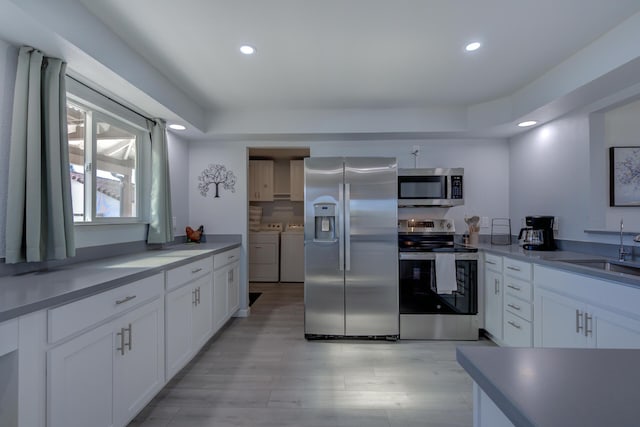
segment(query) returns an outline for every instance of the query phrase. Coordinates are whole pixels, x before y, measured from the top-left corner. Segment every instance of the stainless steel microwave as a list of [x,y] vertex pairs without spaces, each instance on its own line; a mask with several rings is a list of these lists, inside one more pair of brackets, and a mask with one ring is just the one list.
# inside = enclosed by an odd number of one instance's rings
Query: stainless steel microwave
[[464,204],[464,194],[463,185],[464,168],[416,168],[412,169],[398,169],[398,207],[426,206],[450,207]]

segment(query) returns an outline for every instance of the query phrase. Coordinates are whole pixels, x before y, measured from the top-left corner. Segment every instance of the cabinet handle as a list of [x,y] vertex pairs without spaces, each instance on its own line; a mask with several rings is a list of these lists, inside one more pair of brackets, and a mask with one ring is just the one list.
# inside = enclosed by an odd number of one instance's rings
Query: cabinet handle
[[120,347],[117,347],[116,351],[120,351],[120,355],[124,355],[125,351],[125,346],[124,335],[125,329],[123,328],[121,328],[120,332],[116,333],[118,334],[116,335],[120,337]]
[[499,279],[495,278],[497,279],[494,279],[494,294],[496,294],[496,296],[499,292]]
[[201,269],[203,268],[198,268],[196,269],[191,271],[191,274],[195,274],[203,270]]
[[581,323],[580,320],[582,317],[582,312],[578,309],[576,309],[576,333],[580,333],[580,332],[583,328],[583,326],[579,323]]
[[510,307],[516,310],[520,311],[521,309],[521,307],[510,303],[508,305],[507,303],[508,307]]
[[521,329],[521,326],[512,321],[508,321],[507,323],[514,327],[518,329]]
[[198,306],[201,302],[200,295],[201,297],[200,290],[201,290],[199,286],[196,290],[196,298],[197,304]]
[[236,257],[233,255],[229,255],[228,258],[228,260],[230,260]]
[[196,289],[192,290],[192,304],[195,306],[197,306],[197,301],[196,290],[194,290]]
[[517,291],[521,291],[521,288],[510,284],[506,286],[512,289]]
[[133,296],[128,296],[121,300],[116,300],[115,304],[118,305],[120,305],[127,302],[132,300],[136,298],[136,295],[131,295]]
[[520,268],[511,266],[507,266],[507,270],[508,269],[515,271],[521,271],[521,269]]
[[584,314],[584,331],[585,337],[588,337],[591,333],[592,335],[592,330],[590,324],[590,322],[592,326],[592,323],[593,317],[591,316],[586,312]]
[[127,343],[126,344],[130,352],[132,349],[132,325],[133,324],[129,323],[128,328],[123,329],[126,331],[128,331],[129,337],[129,339]]

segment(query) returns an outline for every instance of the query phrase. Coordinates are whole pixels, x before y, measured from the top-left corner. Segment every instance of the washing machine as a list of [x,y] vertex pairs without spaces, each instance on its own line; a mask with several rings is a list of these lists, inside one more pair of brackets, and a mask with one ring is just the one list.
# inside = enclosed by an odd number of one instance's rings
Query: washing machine
[[254,282],[279,282],[280,250],[280,235],[283,229],[282,223],[262,223],[260,231],[249,232],[249,281]]
[[280,279],[281,282],[304,282],[304,224],[300,223],[288,223],[281,235]]

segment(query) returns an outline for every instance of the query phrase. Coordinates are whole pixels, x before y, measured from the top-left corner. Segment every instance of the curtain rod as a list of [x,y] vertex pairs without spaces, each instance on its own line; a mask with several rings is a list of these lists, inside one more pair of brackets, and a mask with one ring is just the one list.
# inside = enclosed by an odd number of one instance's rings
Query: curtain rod
[[157,124],[156,120],[146,116],[126,105],[125,105],[109,96],[104,94],[92,87],[72,76],[66,73],[66,77],[71,79],[87,88],[100,95],[119,105],[133,113],[145,119]]

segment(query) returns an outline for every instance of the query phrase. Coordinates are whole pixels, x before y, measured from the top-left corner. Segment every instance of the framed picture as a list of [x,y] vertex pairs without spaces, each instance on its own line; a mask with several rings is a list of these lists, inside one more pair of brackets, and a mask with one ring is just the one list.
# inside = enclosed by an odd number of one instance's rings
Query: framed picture
[[640,147],[634,146],[632,147],[610,147],[609,151],[610,165],[610,206],[640,206]]

